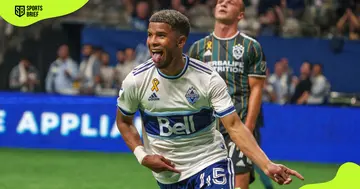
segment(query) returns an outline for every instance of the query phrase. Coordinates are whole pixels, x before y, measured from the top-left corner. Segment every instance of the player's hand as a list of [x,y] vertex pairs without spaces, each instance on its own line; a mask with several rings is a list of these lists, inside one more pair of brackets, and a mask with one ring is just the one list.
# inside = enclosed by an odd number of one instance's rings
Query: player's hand
[[289,184],[292,182],[292,178],[289,176],[295,176],[300,179],[304,181],[304,177],[296,171],[288,168],[286,166],[279,164],[275,164],[271,162],[269,164],[264,172],[269,177],[276,182],[281,185],[286,184],[284,185]]
[[142,161],[142,165],[146,166],[147,167],[153,171],[157,173],[165,171],[169,171],[177,173],[179,173],[181,172],[174,168],[175,166],[172,162],[160,155],[146,155]]

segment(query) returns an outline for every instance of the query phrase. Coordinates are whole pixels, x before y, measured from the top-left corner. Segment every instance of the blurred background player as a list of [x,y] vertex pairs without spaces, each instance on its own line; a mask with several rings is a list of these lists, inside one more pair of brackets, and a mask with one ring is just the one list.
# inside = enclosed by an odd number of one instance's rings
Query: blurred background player
[[[261,45],[254,39],[244,34],[239,32],[237,27],[240,20],[244,18],[245,7],[242,0],[218,0],[215,9],[215,27],[213,33],[196,42],[190,47],[189,56],[202,61],[214,67],[225,81],[228,87],[228,91],[231,96],[237,111],[241,119],[258,140],[259,136],[259,127],[262,126],[262,120],[258,119],[261,108],[262,95],[263,87],[266,76],[266,64]],[[229,155],[234,162],[236,175],[235,180],[235,188],[248,189],[250,183],[254,182],[254,170],[252,162],[237,148],[224,128],[221,124],[220,129],[225,139],[229,151]],[[272,188],[270,180],[264,180],[266,188]]]
[[76,80],[78,72],[78,65],[69,55],[69,47],[66,45],[61,45],[58,50],[58,58],[53,62],[51,64],[46,77],[46,81],[45,85],[47,93],[68,94],[75,94],[75,91],[73,89],[73,82]]
[[[220,117],[221,121],[236,145],[241,147],[248,156],[254,160],[266,174],[280,184],[289,184],[291,180],[290,175],[303,179],[297,172],[280,165],[272,163],[260,149],[251,133],[244,126],[236,112],[224,81],[218,74],[202,63],[183,54],[183,49],[190,30],[190,24],[187,18],[178,11],[170,10],[163,10],[154,14],[150,19],[147,42],[152,59],[137,67],[128,75],[124,81],[118,96],[117,125],[127,146],[133,151],[139,163],[151,169],[161,189],[176,188],[181,189],[192,188],[233,189],[233,170],[232,161],[228,158],[221,133],[215,129],[216,123],[213,113]],[[133,116],[140,107],[146,132],[144,136],[144,146],[136,129],[133,124]]]
[[89,95],[94,93],[96,82],[100,76],[100,71],[101,63],[100,59],[101,57],[101,53],[99,49],[95,48],[94,48],[90,45],[84,45],[82,51],[83,59],[81,63],[80,63],[78,80],[80,81],[80,94]]
[[300,74],[299,78],[294,78],[292,82],[293,82],[293,87],[292,87],[294,91],[290,101],[291,104],[306,104],[310,94],[311,90],[311,86],[312,84],[310,78],[311,74],[312,66],[308,61],[304,61],[300,69]]
[[13,68],[10,73],[9,80],[9,85],[11,89],[15,91],[28,92],[36,92],[38,89],[40,84],[39,75],[37,68],[34,66],[32,64],[28,58],[21,58],[21,59],[18,65]]

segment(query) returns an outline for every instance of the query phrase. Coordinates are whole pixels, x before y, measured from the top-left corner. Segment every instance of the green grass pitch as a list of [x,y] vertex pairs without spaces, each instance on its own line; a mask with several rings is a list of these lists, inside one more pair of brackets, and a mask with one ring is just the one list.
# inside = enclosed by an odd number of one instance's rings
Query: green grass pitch
[[[35,150],[13,149],[0,148],[0,189],[158,189],[157,184],[149,170],[139,165],[132,154],[111,154],[105,153],[83,152],[56,151],[48,150]],[[276,186],[277,189],[299,189],[302,185],[312,183],[325,182],[333,179],[339,166],[334,164],[323,164],[284,162],[280,162],[300,172],[306,178],[303,182],[296,180],[289,186]],[[251,185],[251,189],[261,189],[263,188],[257,176],[257,181]]]

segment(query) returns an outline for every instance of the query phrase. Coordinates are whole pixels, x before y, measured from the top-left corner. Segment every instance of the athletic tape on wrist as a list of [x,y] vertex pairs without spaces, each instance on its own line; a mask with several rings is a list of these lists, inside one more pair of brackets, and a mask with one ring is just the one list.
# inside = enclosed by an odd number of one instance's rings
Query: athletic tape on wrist
[[135,152],[133,152],[137,159],[140,164],[142,164],[142,161],[146,155],[149,155],[145,152],[145,148],[142,146],[137,146],[134,151]]

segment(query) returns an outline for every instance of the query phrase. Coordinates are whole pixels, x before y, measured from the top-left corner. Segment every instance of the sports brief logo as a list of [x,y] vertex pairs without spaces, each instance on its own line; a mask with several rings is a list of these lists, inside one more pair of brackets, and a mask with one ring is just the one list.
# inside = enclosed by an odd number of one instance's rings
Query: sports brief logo
[[15,8],[15,15],[19,17],[22,17],[25,13],[25,6],[23,5],[16,5]]
[[233,46],[233,49],[232,50],[234,58],[238,60],[241,58],[242,58],[244,51],[244,47],[240,44],[236,44],[238,45]]
[[41,12],[43,10],[43,6],[41,5],[26,5],[28,6],[22,5],[15,5],[15,15],[19,17],[26,15],[26,17],[38,17],[40,11]]
[[189,103],[194,104],[198,101],[199,97],[199,95],[197,91],[194,87],[190,87],[187,92],[185,96],[187,99]]

